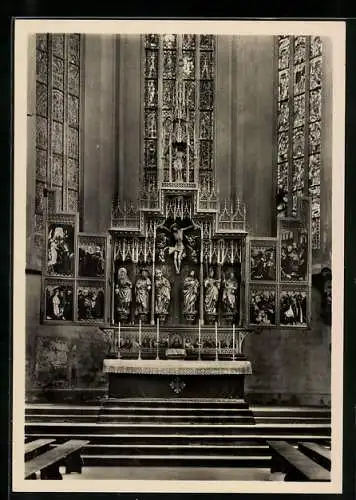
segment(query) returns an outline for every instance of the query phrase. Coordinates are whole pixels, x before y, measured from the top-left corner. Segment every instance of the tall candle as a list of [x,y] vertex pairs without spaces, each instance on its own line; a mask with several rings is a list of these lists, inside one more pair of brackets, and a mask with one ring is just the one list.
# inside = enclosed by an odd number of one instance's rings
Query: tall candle
[[141,349],[141,318],[139,321],[139,346]]
[[118,337],[118,348],[120,351],[121,337],[121,324],[119,321]]
[[233,360],[235,357],[235,324],[233,324],[233,347],[232,345],[233,349]]
[[[190,155],[190,145],[189,134],[189,130],[187,133],[187,170],[189,173],[189,169]],[[187,183],[189,180],[190,179],[187,179]]]
[[156,353],[156,358],[158,361],[159,357],[159,319],[157,316],[157,340],[156,344],[157,342]]
[[216,349],[218,345],[218,335],[217,322],[215,322],[215,337]]
[[199,318],[198,331],[198,340],[199,348],[200,350],[201,338],[201,321]]

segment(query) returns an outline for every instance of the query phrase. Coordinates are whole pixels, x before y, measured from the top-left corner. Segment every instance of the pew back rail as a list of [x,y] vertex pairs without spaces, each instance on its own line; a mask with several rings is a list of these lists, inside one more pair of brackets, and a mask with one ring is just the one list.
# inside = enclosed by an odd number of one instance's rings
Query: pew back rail
[[55,439],[36,439],[36,440],[25,443],[25,461],[28,461],[33,459],[39,455],[49,450],[50,449],[50,445],[55,442]]
[[302,481],[325,482],[330,481],[330,472],[308,457],[288,443],[284,441],[268,441],[267,444],[269,445],[272,457],[271,466],[271,473],[281,472],[285,474],[284,481]]
[[331,451],[328,449],[316,443],[310,442],[302,442],[297,444],[300,451],[323,467],[330,471],[331,469]]
[[37,479],[38,475],[42,479],[62,479],[62,476],[59,470],[60,465],[65,462],[67,473],[74,472],[81,473],[82,461],[80,453],[81,449],[90,442],[86,440],[70,440],[57,446],[29,461],[25,463],[25,479]]

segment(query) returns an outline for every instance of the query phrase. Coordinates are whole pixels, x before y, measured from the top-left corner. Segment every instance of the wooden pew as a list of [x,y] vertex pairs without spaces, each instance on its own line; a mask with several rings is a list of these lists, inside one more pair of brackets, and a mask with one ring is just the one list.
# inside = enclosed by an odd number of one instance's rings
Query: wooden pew
[[331,469],[331,450],[321,446],[319,444],[311,442],[302,442],[297,444],[300,451],[323,467],[330,471]]
[[38,479],[36,478],[52,480],[56,479],[60,480],[63,479],[59,469],[63,462],[65,464],[67,473],[76,472],[81,472],[82,466],[82,461],[80,452],[83,447],[90,442],[86,440],[70,440],[57,446],[29,461],[25,463],[25,479]]
[[281,472],[281,473],[285,474],[284,481],[301,481],[324,482],[330,481],[330,472],[308,457],[288,443],[284,441],[266,441],[269,447],[272,455],[271,468],[271,473]]
[[36,439],[36,440],[29,442],[25,443],[25,461],[28,461],[34,458],[40,454],[45,452],[49,450],[50,448],[51,443],[55,442],[55,439]]

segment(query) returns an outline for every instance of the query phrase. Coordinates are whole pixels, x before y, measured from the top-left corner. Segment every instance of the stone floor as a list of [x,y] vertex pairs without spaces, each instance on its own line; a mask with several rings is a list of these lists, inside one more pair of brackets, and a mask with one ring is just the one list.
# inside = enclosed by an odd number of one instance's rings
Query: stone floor
[[267,481],[271,480],[270,469],[246,468],[223,468],[201,467],[84,467],[81,474],[63,474],[63,480],[98,480],[102,479],[109,480],[198,480],[204,481],[206,480],[227,481]]

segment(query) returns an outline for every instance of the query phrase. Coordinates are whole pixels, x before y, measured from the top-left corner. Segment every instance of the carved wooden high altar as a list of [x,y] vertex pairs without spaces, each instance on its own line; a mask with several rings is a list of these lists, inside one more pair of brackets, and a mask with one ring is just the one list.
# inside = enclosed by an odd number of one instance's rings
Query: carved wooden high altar
[[[191,50],[199,40],[189,35],[163,35],[163,42],[155,35],[146,35],[145,46],[148,67],[145,76],[145,148],[157,147],[157,160],[143,169],[139,193],[136,200],[113,199],[111,224],[107,234],[93,235],[78,232],[78,217],[72,214],[57,213],[48,205],[46,220],[47,243],[43,279],[43,320],[47,322],[97,324],[108,346],[103,368],[109,377],[109,395],[113,396],[244,397],[244,376],[252,372],[251,364],[243,352],[244,339],[249,332],[275,328],[308,330],[310,323],[311,279],[311,207],[308,199],[299,199],[291,217],[278,216],[276,236],[264,237],[249,235],[247,230],[248,210],[242,201],[235,199],[224,200],[220,196],[212,161],[203,167],[199,157],[207,137],[212,141],[212,130],[207,135],[203,121],[213,122],[213,70],[208,69],[214,44],[211,36],[201,36],[193,63]],[[160,107],[156,104],[158,88],[153,85],[166,76],[160,73],[167,62],[167,83],[175,85],[169,102]],[[176,52],[174,72],[165,54],[165,45],[170,58]],[[154,66],[157,59],[165,61],[157,73]],[[171,71],[176,75],[175,81],[169,76]],[[199,101],[205,111],[200,114]]]

